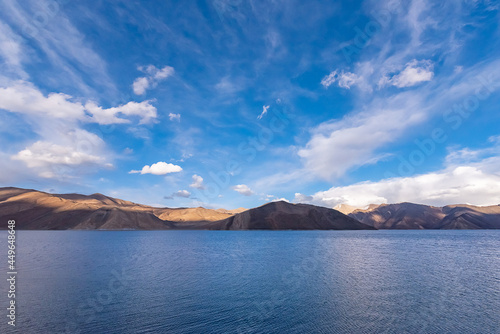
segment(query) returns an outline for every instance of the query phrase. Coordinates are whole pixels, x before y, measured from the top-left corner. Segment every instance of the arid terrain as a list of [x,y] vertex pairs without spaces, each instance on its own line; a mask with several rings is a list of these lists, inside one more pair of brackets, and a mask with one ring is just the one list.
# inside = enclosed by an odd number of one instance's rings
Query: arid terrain
[[345,230],[370,229],[500,229],[500,206],[478,207],[467,205],[450,205],[441,208],[410,203],[371,205],[365,209],[358,209],[345,205],[337,206],[338,210],[306,204],[293,204],[283,201],[273,202],[248,210],[241,208],[233,210],[197,208],[159,208],[143,205],[98,194],[87,195],[73,194],[52,194],[34,190],[9,187],[0,189],[0,228],[6,229],[8,220],[16,220],[16,228],[28,230],[63,230],[70,229],[93,230],[156,230],[179,229],[236,230],[250,230],[254,229],[271,230]]

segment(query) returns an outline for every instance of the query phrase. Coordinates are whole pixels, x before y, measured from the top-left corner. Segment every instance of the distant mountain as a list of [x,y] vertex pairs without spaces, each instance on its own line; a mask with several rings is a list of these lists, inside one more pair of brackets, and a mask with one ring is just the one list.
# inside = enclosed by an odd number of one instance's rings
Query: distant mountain
[[247,210],[249,210],[245,208],[241,207],[240,208],[229,210],[224,209],[220,208],[215,210],[219,212],[226,213],[235,214],[243,212]]
[[[218,209],[214,210],[201,207],[193,208],[156,208],[110,197],[100,194],[85,195],[75,194],[52,194],[34,190],[8,187],[0,189],[0,229],[6,229],[8,220],[15,219],[17,229],[34,230],[98,229],[111,230],[126,230],[204,229],[219,230],[250,230],[254,229],[273,230],[310,230],[379,229],[500,229],[500,206],[479,207],[467,205],[449,205],[442,208],[408,203],[373,205],[360,209],[356,209],[347,215],[333,209],[304,204],[293,204],[286,202],[273,202],[249,210],[242,208],[231,210]],[[338,208],[347,212],[353,207],[343,206]]]
[[110,197],[100,194],[85,195],[75,194],[51,194],[34,190],[15,188],[0,188],[0,228],[6,229],[8,219],[16,219],[16,229],[54,229],[58,230],[73,229],[133,229],[156,230],[191,228],[197,224],[220,220],[228,217],[233,214],[202,208],[156,208]]
[[383,204],[370,210],[356,210],[349,214],[349,216],[356,219],[365,224],[376,227],[378,229],[500,229],[500,205],[482,207],[467,205],[451,205],[443,207],[437,207],[408,203],[400,203],[398,204]]
[[217,222],[211,223],[206,225],[214,229],[235,230],[252,230],[256,229],[265,230],[346,230],[375,229],[366,225],[335,210],[306,204],[293,204],[282,201],[277,201],[266,204],[257,208],[251,209]]
[[353,212],[356,211],[367,211],[372,210],[378,207],[380,205],[376,204],[371,204],[367,206],[363,207],[358,207],[352,206],[345,204],[339,204],[332,208],[344,214],[348,215]]
[[331,209],[302,204],[292,204],[284,202],[274,202],[254,209],[248,210],[241,208],[234,210],[213,210],[200,207],[196,208],[156,208],[110,197],[100,194],[87,195],[73,194],[51,194],[34,190],[14,188],[0,188],[0,227],[6,229],[8,219],[16,220],[16,229],[53,230],[78,229],[104,229],[117,230],[128,229],[151,230],[178,229],[304,229],[373,229],[337,211]]
[[350,214],[351,213],[357,209],[357,207],[352,206],[345,204],[337,204],[333,209],[338,211],[346,215]]

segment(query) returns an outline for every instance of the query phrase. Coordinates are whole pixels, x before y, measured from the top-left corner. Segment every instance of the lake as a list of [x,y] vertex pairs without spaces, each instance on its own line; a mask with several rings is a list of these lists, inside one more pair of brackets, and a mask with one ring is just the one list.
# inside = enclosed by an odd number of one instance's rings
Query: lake
[[[430,230],[410,231],[384,231],[17,231],[17,324],[15,332],[7,323],[7,286],[4,278],[2,281],[0,333],[270,333],[500,333],[500,230],[452,231]],[[1,268],[5,277],[7,270],[7,232],[2,230],[0,237]]]

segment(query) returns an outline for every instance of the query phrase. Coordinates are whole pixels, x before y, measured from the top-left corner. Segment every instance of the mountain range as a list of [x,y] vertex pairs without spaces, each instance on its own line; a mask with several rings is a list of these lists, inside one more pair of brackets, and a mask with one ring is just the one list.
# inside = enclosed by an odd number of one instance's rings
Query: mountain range
[[450,205],[442,207],[438,207],[409,203],[400,203],[398,204],[383,204],[376,206],[371,206],[367,209],[357,209],[347,214],[351,217],[363,223],[374,227],[378,229],[500,229],[500,205],[489,206],[455,205]]
[[333,209],[306,204],[294,204],[283,201],[273,202],[251,209],[240,208],[235,210],[196,208],[158,208],[139,204],[98,194],[87,195],[73,194],[54,194],[28,189],[8,187],[0,189],[0,229],[7,229],[7,220],[16,220],[16,228],[27,230],[64,230],[68,229],[91,230],[168,230],[173,229],[236,230],[347,230],[372,229],[500,229],[500,206],[481,207],[466,205],[450,205],[443,208],[409,203],[372,205],[360,210],[346,205]]

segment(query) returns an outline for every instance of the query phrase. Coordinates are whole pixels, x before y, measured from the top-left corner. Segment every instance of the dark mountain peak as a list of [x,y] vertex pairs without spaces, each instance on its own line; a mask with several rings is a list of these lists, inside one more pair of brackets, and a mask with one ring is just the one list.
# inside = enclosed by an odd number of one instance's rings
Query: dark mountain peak
[[211,224],[212,229],[249,230],[257,229],[264,230],[333,230],[356,229],[374,229],[364,224],[333,209],[306,204],[295,204],[284,201],[276,201],[268,203],[256,208],[247,210],[225,219]]

